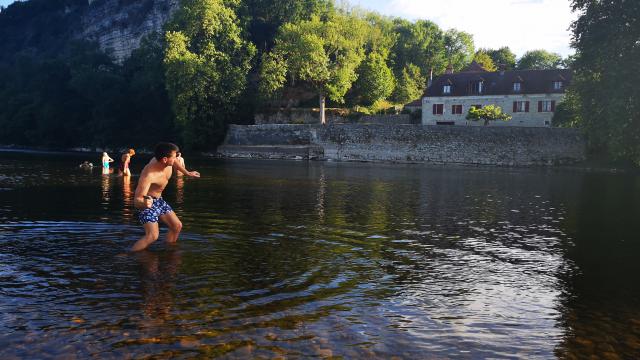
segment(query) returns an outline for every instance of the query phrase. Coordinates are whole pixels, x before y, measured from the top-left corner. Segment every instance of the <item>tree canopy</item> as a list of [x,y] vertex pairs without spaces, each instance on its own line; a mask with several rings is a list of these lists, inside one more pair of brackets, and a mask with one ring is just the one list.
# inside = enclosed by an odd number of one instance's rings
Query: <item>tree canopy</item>
[[308,83],[318,94],[321,111],[321,120],[324,124],[324,111],[325,101],[327,97],[336,102],[342,102],[344,96],[356,79],[356,70],[364,57],[365,34],[367,25],[360,19],[339,14],[335,15],[325,21],[315,17],[310,20],[284,24],[276,38],[273,50],[263,56],[261,75],[261,89],[264,94],[271,95],[284,86],[287,79],[292,83],[298,80]]
[[541,50],[535,50],[527,51],[518,61],[516,67],[519,70],[538,70],[555,69],[564,67],[563,58],[558,54],[539,49]]
[[480,65],[487,71],[495,71],[498,69],[497,68],[492,59],[487,53],[482,50],[480,50],[475,53],[473,60],[474,61]]
[[167,85],[177,122],[181,129],[183,143],[189,146],[207,149],[210,142],[215,143],[220,142],[224,134],[226,117],[233,113],[239,97],[245,89],[247,75],[251,66],[250,62],[255,52],[255,46],[243,38],[235,13],[220,0],[185,0],[182,7],[168,26],[169,30],[166,34],[166,43],[165,58]]
[[588,139],[591,151],[598,156],[605,155],[614,159],[629,161],[640,167],[640,92],[638,85],[640,81],[640,74],[637,70],[638,59],[640,59],[640,1],[600,1],[572,0],[573,9],[582,15],[572,24],[573,36],[573,45],[576,51],[573,67],[575,74],[570,96],[575,96],[577,106],[571,107],[574,111],[569,117],[574,119],[574,123],[583,129]]
[[481,49],[481,51],[485,53],[490,57],[497,68],[505,70],[511,70],[515,69],[516,65],[516,55],[511,51],[509,47],[502,47],[496,50],[494,49]]
[[499,120],[504,121],[508,121],[512,118],[510,115],[503,113],[502,108],[498,106],[494,105],[487,105],[479,108],[471,106],[466,117],[467,120],[477,121],[482,120],[485,126],[489,124],[489,122]]

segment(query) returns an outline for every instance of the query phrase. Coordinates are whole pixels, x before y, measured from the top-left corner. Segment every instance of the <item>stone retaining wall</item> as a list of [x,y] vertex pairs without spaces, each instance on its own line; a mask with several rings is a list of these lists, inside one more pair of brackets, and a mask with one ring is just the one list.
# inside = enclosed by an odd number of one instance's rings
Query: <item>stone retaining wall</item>
[[[259,113],[254,116],[254,121],[256,125],[287,124],[308,125],[319,124],[319,113],[317,109],[301,108],[293,108],[276,111],[271,113]],[[410,114],[386,115],[366,115],[359,118],[350,118],[339,114],[345,112],[338,112],[329,110],[325,113],[327,124],[351,124],[355,123],[362,124],[378,124],[383,125],[406,124],[421,124],[421,118],[412,118]]]
[[338,124],[329,126],[309,125],[275,125],[231,126],[224,144],[218,151],[222,156],[243,157],[242,153],[253,146],[265,150],[271,146],[268,158],[278,158],[278,148],[289,146],[307,146],[314,149],[313,156],[319,159],[350,161],[378,161],[477,164],[512,166],[547,165],[574,163],[585,160],[585,140],[578,130],[550,128],[482,127],[427,126],[417,125],[385,125]]

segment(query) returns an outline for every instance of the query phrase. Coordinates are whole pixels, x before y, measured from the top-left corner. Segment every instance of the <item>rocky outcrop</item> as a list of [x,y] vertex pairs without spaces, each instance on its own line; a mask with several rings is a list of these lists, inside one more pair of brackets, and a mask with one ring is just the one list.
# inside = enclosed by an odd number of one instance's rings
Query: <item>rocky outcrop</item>
[[178,8],[180,0],[90,0],[82,21],[82,29],[78,37],[88,40],[97,41],[101,48],[111,54],[117,62],[121,62],[125,59],[138,47],[144,35],[154,32],[161,31],[163,26]]

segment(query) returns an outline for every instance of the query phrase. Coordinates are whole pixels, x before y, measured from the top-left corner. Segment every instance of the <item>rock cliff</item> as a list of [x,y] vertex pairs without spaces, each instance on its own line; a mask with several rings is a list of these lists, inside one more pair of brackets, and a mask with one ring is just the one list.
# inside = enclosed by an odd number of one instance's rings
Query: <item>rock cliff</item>
[[164,25],[179,6],[179,0],[88,0],[88,6],[81,19],[82,29],[77,37],[98,42],[101,48],[112,54],[117,62],[121,62],[129,56],[133,50],[138,47],[143,36],[152,32],[161,30]]

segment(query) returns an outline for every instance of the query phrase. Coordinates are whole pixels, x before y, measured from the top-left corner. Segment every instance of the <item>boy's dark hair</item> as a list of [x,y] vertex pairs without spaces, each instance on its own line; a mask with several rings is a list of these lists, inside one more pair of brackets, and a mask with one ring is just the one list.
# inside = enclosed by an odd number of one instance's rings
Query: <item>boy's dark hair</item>
[[179,147],[173,143],[161,142],[156,145],[154,153],[154,157],[159,161],[164,157],[170,157],[172,152],[174,151],[178,152],[179,151]]

